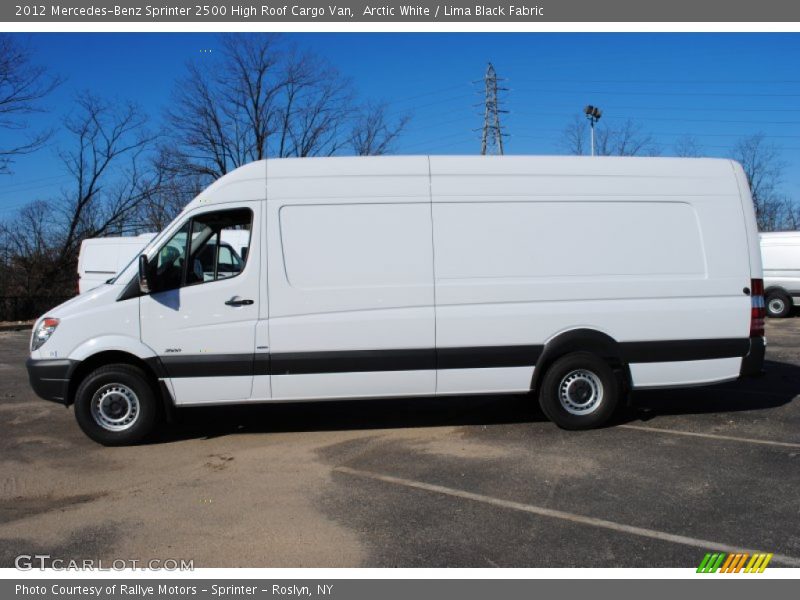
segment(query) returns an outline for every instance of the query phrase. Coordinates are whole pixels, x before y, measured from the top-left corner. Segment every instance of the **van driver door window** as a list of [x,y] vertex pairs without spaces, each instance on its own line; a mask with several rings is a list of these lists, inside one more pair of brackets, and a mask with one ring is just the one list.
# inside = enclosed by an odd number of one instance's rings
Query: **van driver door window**
[[177,404],[200,404],[213,401],[244,400],[251,398],[254,372],[255,331],[259,313],[259,291],[258,252],[252,252],[258,244],[257,236],[251,235],[261,210],[260,202],[252,202],[229,208],[197,212],[191,215],[159,250],[155,258],[155,273],[150,294],[141,297],[141,339],[158,354],[171,383]]

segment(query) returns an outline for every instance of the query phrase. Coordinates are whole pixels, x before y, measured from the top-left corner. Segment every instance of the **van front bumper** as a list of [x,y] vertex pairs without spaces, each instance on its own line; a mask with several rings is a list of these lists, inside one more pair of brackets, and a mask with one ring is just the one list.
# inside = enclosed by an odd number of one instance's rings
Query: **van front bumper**
[[762,375],[764,372],[764,367],[766,344],[764,337],[755,337],[750,339],[750,352],[743,358],[740,373],[740,377],[750,377]]
[[26,363],[30,384],[35,393],[43,399],[67,405],[69,403],[68,388],[70,377],[78,361],[66,359],[33,359],[29,358]]

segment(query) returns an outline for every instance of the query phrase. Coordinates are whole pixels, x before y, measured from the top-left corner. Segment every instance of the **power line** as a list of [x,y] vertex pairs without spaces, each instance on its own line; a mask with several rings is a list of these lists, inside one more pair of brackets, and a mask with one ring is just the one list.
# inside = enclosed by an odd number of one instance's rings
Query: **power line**
[[689,96],[694,97],[698,96],[721,97],[782,97],[791,98],[800,97],[800,93],[795,94],[775,93],[744,93],[722,92],[667,92],[654,90],[647,92],[642,92],[619,90],[612,91],[565,89],[540,88],[520,89],[514,89],[518,92],[544,94],[564,93],[586,95],[590,94],[599,95],[651,96]]
[[800,80],[709,80],[703,79],[671,80],[663,79],[651,80],[621,79],[606,79],[544,78],[524,79],[525,82],[536,83],[571,83],[584,84],[588,83],[597,84],[668,84],[687,84],[716,85],[739,84],[753,85],[774,84],[784,85],[793,84],[800,84]]
[[[640,116],[633,114],[628,114],[624,115],[615,115],[606,117],[610,119],[617,119],[640,118],[652,121],[704,123],[739,124],[762,125],[800,125],[800,121],[776,121],[754,120],[740,120],[720,119],[706,118],[700,119],[669,117],[660,117]],[[575,115],[575,113],[565,113],[547,112],[537,110],[536,115],[568,118]],[[526,108],[533,108],[529,106]]]
[[[444,140],[449,140],[458,137],[462,137],[462,140],[459,140],[460,143],[465,137],[464,132],[456,132],[458,133],[451,134],[420,142],[416,142],[412,144],[402,146],[407,149],[410,148],[414,148],[422,146],[429,146],[434,143]],[[476,136],[472,135],[468,137],[470,142],[476,140]]]
[[[687,107],[641,106],[623,106],[615,105],[615,109],[634,110],[659,111],[676,111],[699,112],[718,112],[718,107],[707,108]],[[726,106],[726,112],[789,112],[793,112],[797,109],[792,107],[780,108],[730,108]]]
[[[732,133],[709,133],[705,134],[693,132],[674,132],[644,131],[642,132],[654,136],[671,136],[680,137],[684,136],[699,137],[728,137],[737,138],[744,137],[740,134]],[[777,135],[775,136],[765,135],[762,137],[769,139],[796,139],[800,140],[800,136],[785,136]],[[558,134],[563,133],[564,129],[541,129],[538,131]],[[537,137],[531,134],[515,134],[510,137]]]
[[0,193],[0,199],[5,195],[14,195],[27,192],[43,189],[51,188],[55,187],[59,185],[56,181],[51,183],[42,183],[35,185],[23,188],[17,188],[9,190],[5,189]]
[[460,84],[451,86],[417,94],[410,96],[398,98],[389,102],[391,105],[404,103],[409,101],[431,96],[450,91],[458,89],[465,89],[468,84]]
[[437,105],[447,102],[451,102],[457,100],[471,98],[474,96],[471,94],[465,94],[456,96],[434,101],[419,105],[413,106],[407,109],[407,110],[412,112],[419,109]]
[[[13,188],[27,187],[33,184],[39,184],[43,182],[68,179],[70,175],[57,175],[53,176],[32,179],[3,185],[2,188],[3,192],[10,191],[17,191]],[[52,185],[50,184],[42,184],[45,185]]]
[[[450,125],[459,123],[460,124],[464,123],[465,121],[474,119],[474,112],[473,114],[465,115],[463,117],[456,119],[447,121],[443,121],[436,119],[436,124],[441,127],[442,126]],[[415,121],[415,127],[404,129],[404,133],[423,130],[428,131],[430,130],[430,127],[426,127]],[[433,120],[426,119],[425,123]]]

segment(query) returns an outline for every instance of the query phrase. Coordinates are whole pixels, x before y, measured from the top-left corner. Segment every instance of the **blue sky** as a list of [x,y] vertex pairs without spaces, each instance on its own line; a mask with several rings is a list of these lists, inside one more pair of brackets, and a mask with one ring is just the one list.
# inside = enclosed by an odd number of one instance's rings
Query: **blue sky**
[[[411,123],[394,150],[401,154],[476,154],[480,151],[479,128],[482,122],[480,87],[473,82],[482,78],[488,61],[492,61],[509,91],[505,92],[506,154],[559,154],[562,129],[589,103],[602,107],[607,125],[630,119],[641,122],[669,155],[680,135],[691,134],[700,142],[703,155],[724,156],[740,136],[761,132],[781,150],[786,163],[784,192],[800,200],[800,34],[641,34],[517,33],[495,34],[335,34],[283,34],[299,47],[316,51],[352,79],[361,97],[389,101],[391,113],[412,115]],[[113,100],[138,102],[157,127],[176,81],[183,73],[187,61],[210,62],[219,46],[219,35],[205,33],[175,34],[58,34],[19,34],[34,51],[33,61],[66,78],[65,83],[43,103],[49,112],[31,119],[33,126],[59,126],[76,95],[86,89]],[[66,140],[58,134],[47,148],[17,160],[14,176],[0,176],[0,218],[12,216],[16,208],[33,199],[53,197],[67,181],[56,155],[56,147]]]

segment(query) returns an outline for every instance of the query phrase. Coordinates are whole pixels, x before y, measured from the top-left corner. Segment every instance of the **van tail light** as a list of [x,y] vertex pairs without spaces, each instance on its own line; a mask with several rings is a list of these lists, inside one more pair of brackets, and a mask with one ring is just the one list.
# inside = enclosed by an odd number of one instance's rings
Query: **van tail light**
[[765,307],[763,279],[751,279],[751,313],[750,338],[759,337],[764,337],[765,333],[765,323],[766,311]]

